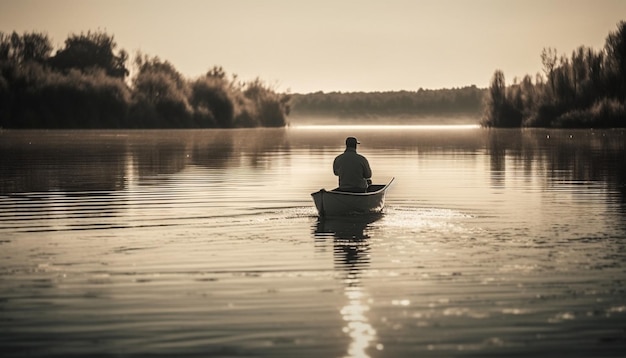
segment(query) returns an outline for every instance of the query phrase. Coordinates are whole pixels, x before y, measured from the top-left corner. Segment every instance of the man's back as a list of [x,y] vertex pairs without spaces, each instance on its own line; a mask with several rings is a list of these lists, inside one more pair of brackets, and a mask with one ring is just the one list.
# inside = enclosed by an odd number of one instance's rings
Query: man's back
[[339,189],[351,190],[360,189],[365,190],[368,186],[367,179],[371,178],[372,174],[369,164],[366,158],[356,152],[356,148],[346,148],[345,152],[336,157],[333,164],[333,170],[335,175],[339,176]]

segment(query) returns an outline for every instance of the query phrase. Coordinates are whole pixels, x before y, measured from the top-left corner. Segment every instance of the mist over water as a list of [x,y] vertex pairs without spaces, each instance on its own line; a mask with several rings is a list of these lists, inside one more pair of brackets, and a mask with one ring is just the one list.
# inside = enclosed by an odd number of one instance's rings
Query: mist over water
[[[205,356],[398,357],[429,356],[622,356],[626,348],[624,329],[626,261],[625,133],[621,130],[489,130],[471,126],[306,126],[281,129],[146,131],[0,131],[0,332],[0,347],[6,356]],[[309,193],[337,185],[331,162],[343,149],[345,136],[356,136],[362,143],[357,150],[369,159],[377,184],[397,178],[388,193],[386,209],[381,215],[319,220]]]

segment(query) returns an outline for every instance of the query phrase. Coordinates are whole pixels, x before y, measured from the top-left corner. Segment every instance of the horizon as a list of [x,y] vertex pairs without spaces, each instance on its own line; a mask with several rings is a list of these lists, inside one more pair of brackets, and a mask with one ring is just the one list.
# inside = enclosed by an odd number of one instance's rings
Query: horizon
[[602,49],[607,35],[616,28],[626,11],[626,2],[613,0],[589,1],[578,0],[524,1],[416,1],[399,0],[389,3],[346,1],[341,2],[323,1],[296,3],[279,0],[259,2],[249,0],[229,1],[125,1],[121,0],[88,2],[27,0],[18,2],[0,0],[0,31],[7,33],[42,32],[48,34],[56,52],[70,34],[103,31],[113,36],[118,46],[128,52],[131,60],[138,51],[168,61],[187,78],[197,78],[214,66],[221,66],[229,76],[236,74],[240,80],[249,81],[258,78],[282,92],[304,94],[318,92],[372,92],[432,90],[474,86],[486,89],[495,70],[502,69],[508,81],[541,72],[540,50],[547,47],[556,48],[559,54],[568,55],[579,46]]

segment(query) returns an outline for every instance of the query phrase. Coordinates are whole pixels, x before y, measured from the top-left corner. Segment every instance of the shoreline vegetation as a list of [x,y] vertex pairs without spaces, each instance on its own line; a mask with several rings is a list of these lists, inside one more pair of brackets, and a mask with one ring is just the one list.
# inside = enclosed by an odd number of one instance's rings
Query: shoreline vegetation
[[[237,75],[228,75],[222,67],[214,66],[203,75],[193,79],[185,78],[169,61],[139,53],[130,61],[127,51],[118,49],[113,37],[104,32],[91,32],[70,35],[62,47],[53,54],[52,42],[45,33],[7,34],[0,32],[0,128],[32,129],[117,129],[282,127],[291,124],[479,124],[485,127],[550,127],[591,128],[626,127],[626,22],[622,21],[607,37],[605,47],[599,51],[582,46],[572,52],[571,57],[558,56],[555,48],[545,48],[541,55],[544,73],[537,73],[533,79],[529,74],[507,86],[502,70],[495,70],[489,88],[478,88],[474,85],[461,88],[409,91],[365,92],[319,92],[304,94],[281,93],[258,78],[251,81],[240,81]],[[132,62],[133,76],[127,63]]]
[[92,32],[70,35],[61,49],[54,54],[51,40],[44,33],[5,34],[0,32],[0,128],[82,129],[127,128],[197,128],[282,127],[286,125],[286,116],[289,111],[289,95],[278,93],[258,78],[248,82],[240,81],[236,75],[228,76],[221,67],[214,66],[204,75],[194,79],[185,78],[167,61],[140,53],[136,55],[133,62],[135,73],[130,79],[127,64],[130,55],[124,50],[116,51],[115,38],[104,32]]
[[626,22],[621,21],[615,30],[607,36],[604,49],[597,51],[590,47],[581,46],[574,50],[569,58],[564,55],[558,56],[555,48],[544,48],[541,54],[543,73],[537,73],[534,80],[529,74],[520,81],[515,78],[511,86],[506,86],[504,72],[496,69],[486,96],[485,112],[480,124],[486,127],[544,127],[567,128],[626,128]]

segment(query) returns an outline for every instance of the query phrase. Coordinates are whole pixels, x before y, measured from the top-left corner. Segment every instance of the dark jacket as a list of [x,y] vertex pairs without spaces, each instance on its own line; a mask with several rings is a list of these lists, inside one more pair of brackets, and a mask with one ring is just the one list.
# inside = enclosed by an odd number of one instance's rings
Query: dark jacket
[[334,174],[339,177],[339,189],[361,189],[365,190],[368,186],[367,179],[371,179],[372,172],[367,159],[363,156],[357,153],[355,148],[347,147],[345,152],[335,158],[333,165]]

